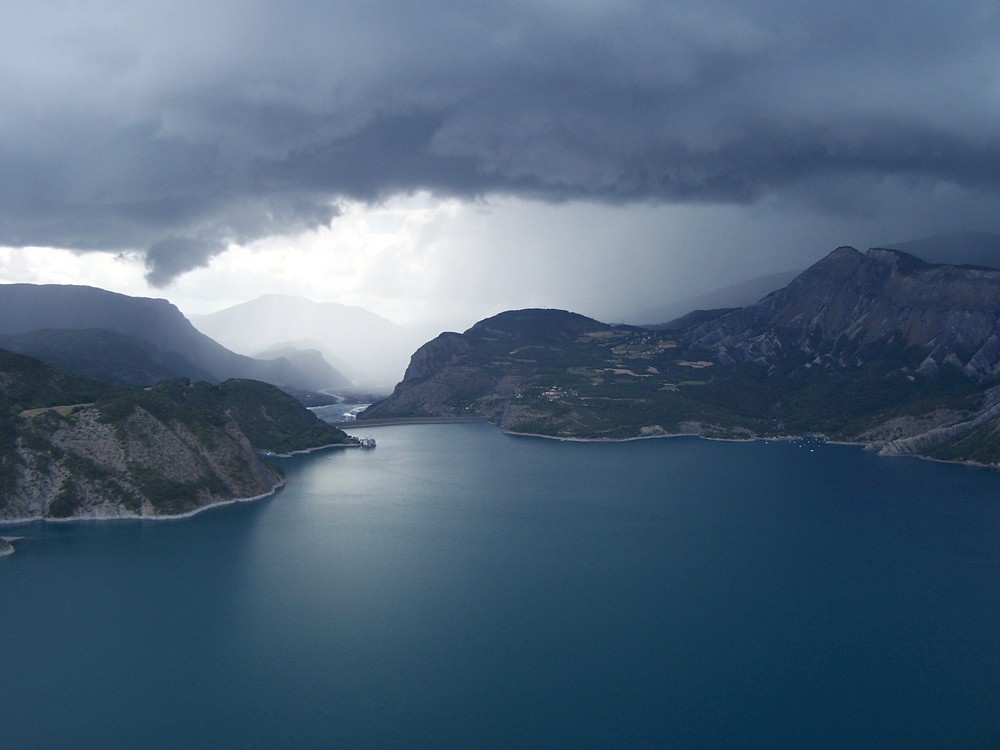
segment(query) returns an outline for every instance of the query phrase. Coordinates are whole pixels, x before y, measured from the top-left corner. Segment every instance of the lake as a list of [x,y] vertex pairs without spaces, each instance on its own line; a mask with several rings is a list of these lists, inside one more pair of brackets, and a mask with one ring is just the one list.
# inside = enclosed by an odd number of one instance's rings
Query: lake
[[289,485],[270,499],[212,509],[189,519],[3,526],[2,534],[23,536],[14,555],[0,560],[0,746],[7,748],[531,748],[995,748],[1000,746],[1000,472],[904,459],[881,459],[858,448],[805,441],[726,443],[687,438],[598,444],[511,437],[486,424],[359,428],[354,434],[377,437],[376,450],[338,449],[281,460]]

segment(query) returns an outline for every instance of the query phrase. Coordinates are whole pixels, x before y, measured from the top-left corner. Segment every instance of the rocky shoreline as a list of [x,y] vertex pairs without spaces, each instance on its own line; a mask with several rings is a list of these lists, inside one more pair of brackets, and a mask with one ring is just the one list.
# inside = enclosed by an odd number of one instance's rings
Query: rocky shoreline
[[[235,504],[259,501],[273,496],[286,485],[286,481],[281,478],[270,491],[255,496],[235,498],[213,502],[180,514],[146,515],[131,513],[127,514],[78,516],[62,518],[49,518],[41,516],[0,521],[0,525],[7,526],[12,526],[40,521],[58,523],[97,521],[133,520],[154,521],[171,521],[184,519],[192,517],[210,509]],[[0,537],[0,557],[14,553],[15,549],[12,543],[24,537],[8,537]]]
[[[910,457],[935,462],[990,469],[1000,469],[1000,465],[970,460],[954,460],[938,458],[921,454],[914,448],[927,441],[919,441],[920,434],[895,435],[881,434],[876,428],[867,432],[858,440],[848,440],[831,438],[821,432],[781,435],[761,435],[744,428],[726,430],[696,422],[685,423],[691,428],[680,432],[669,432],[661,428],[648,430],[646,434],[624,437],[583,437],[523,432],[510,429],[482,417],[410,417],[384,418],[358,421],[372,427],[435,424],[455,424],[486,423],[500,428],[504,434],[519,437],[531,437],[568,442],[592,443],[597,442],[626,442],[666,438],[691,437],[725,442],[776,441],[784,442],[814,438],[830,444],[855,446],[871,451],[875,451],[882,457]],[[964,424],[980,424],[984,419],[967,419]],[[996,409],[994,404],[989,416],[995,416]],[[739,431],[740,437],[725,435]]]
[[[799,435],[759,435],[751,433],[744,437],[726,437],[694,431],[669,433],[665,432],[621,438],[581,437],[562,436],[512,431],[505,428],[501,428],[504,433],[515,437],[530,437],[569,442],[591,443],[602,442],[614,443],[647,440],[689,437],[722,442],[750,442],[759,441],[790,442],[798,440],[814,439],[827,444],[859,447],[865,450],[874,451],[881,457],[894,458],[914,458],[932,462],[989,469],[1000,470],[1000,465],[970,460],[957,460],[943,459],[924,455],[914,451],[907,452],[899,450],[897,441],[856,441],[832,439],[821,433],[810,432]],[[399,424],[406,424],[400,420]]]
[[[518,432],[495,425],[505,434],[515,437],[529,437],[568,442],[591,443],[607,442],[613,443],[688,437],[725,442],[741,442],[762,441],[789,442],[812,439],[833,445],[855,446],[867,450],[877,451],[881,457],[909,457],[934,462],[997,470],[1000,465],[966,460],[948,460],[925,456],[915,452],[908,453],[884,449],[896,441],[867,442],[830,439],[821,433],[806,433],[799,435],[782,435],[778,436],[749,434],[745,437],[725,437],[695,430],[671,433],[664,431],[623,438],[577,437]],[[286,485],[286,479],[280,479],[270,491],[255,496],[236,498],[214,502],[180,514],[150,515],[133,514],[77,516],[65,518],[53,518],[37,517],[2,520],[0,524],[10,526],[38,521],[68,522],[122,520],[144,520],[163,521],[178,520],[192,517],[208,509],[240,503],[257,501],[273,496]],[[425,424],[449,424],[490,423],[484,419],[403,419],[384,419],[370,426],[409,426]],[[358,443],[325,445],[284,454],[269,453],[265,455],[280,458],[309,453],[336,447],[359,447]],[[11,555],[16,551],[12,542],[23,537],[6,536],[0,538],[0,557]]]
[[[166,521],[186,519],[210,509],[233,504],[258,501],[273,496],[286,485],[286,479],[280,478],[268,492],[246,497],[240,497],[212,502],[182,513],[172,514],[144,514],[131,512],[111,514],[78,515],[61,518],[46,517],[41,515],[12,519],[0,519],[0,526],[13,526],[40,521],[61,523],[70,522],[124,520],[141,520]],[[263,454],[269,457],[282,458],[334,448],[360,447],[360,443],[334,443],[282,454],[267,452]],[[0,537],[0,556],[13,554],[15,549],[12,543],[21,537]]]
[[711,425],[707,426],[700,423],[690,423],[691,429],[680,432],[668,432],[662,429],[651,430],[646,434],[627,437],[582,437],[523,432],[510,429],[482,417],[444,417],[396,418],[382,418],[371,421],[371,427],[435,424],[489,424],[499,428],[504,434],[516,437],[530,437],[567,442],[593,443],[606,442],[616,443],[667,438],[694,437],[707,440],[726,442],[774,441],[787,442],[798,440],[815,439],[833,445],[857,446],[870,451],[875,451],[882,457],[907,457],[942,463],[990,469],[1000,469],[1000,464],[992,464],[970,460],[949,460],[924,455],[914,451],[900,450],[901,441],[894,439],[874,439],[874,431],[867,436],[873,439],[851,440],[835,439],[818,432],[782,435],[760,435],[746,429],[735,430],[741,433],[741,437],[725,436],[723,432],[734,432],[734,430],[713,430]]

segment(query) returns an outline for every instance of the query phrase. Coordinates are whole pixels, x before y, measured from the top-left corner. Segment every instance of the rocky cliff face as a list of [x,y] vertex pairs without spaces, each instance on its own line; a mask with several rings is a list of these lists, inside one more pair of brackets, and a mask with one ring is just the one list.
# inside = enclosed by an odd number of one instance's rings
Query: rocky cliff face
[[404,376],[389,399],[372,406],[364,414],[364,418],[481,416],[508,425],[513,413],[509,407],[511,398],[525,391],[552,366],[563,366],[578,358],[586,359],[584,334],[609,330],[610,326],[571,312],[547,309],[531,309],[505,312],[477,323],[462,334],[444,333],[419,348],[414,354]]
[[463,334],[444,334],[415,352],[405,378],[389,399],[372,407],[363,417],[477,415],[513,431],[582,438],[621,438],[680,433],[732,437],[819,432],[838,439],[866,443],[888,455],[914,454],[1000,464],[1000,271],[980,267],[931,265],[899,251],[839,247],[784,287],[747,308],[692,318],[688,325],[668,332],[608,325],[563,311],[526,310],[504,313],[476,324]]
[[269,494],[281,481],[279,472],[261,461],[238,425],[232,419],[216,426],[192,425],[171,419],[161,419],[141,408],[136,408],[125,418],[108,420],[98,407],[82,407],[65,417],[52,410],[24,418],[16,443],[13,483],[0,504],[0,519],[127,517],[183,514],[214,503]]
[[357,444],[356,440],[322,421],[278,388],[256,381],[230,380],[218,385],[175,380],[144,389],[113,386],[58,372],[31,358],[0,350],[0,521],[39,518],[101,518],[131,516],[167,516],[185,514],[214,503],[269,494],[281,481],[280,471],[260,459],[257,450],[287,452],[337,444]]
[[769,367],[783,363],[833,369],[856,367],[873,358],[895,356],[901,365],[929,375],[946,366],[960,370],[965,376],[979,381],[1000,375],[1000,271],[986,268],[927,264],[910,255],[892,250],[872,249],[863,254],[849,247],[841,247],[797,277],[786,287],[751,305],[688,330],[684,340],[712,351],[720,364],[751,362]]
[[492,378],[480,368],[464,361],[472,346],[462,335],[448,332],[442,334],[419,348],[414,354],[402,380],[395,388],[389,399],[373,405],[366,412],[366,418],[463,416],[467,411],[468,405],[463,398],[462,393],[474,393],[476,399],[492,390],[495,384]]

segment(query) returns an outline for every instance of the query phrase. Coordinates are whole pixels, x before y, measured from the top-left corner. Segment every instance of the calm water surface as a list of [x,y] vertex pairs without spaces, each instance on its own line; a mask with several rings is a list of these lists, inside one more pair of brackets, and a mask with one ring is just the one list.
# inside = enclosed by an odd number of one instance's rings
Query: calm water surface
[[787,443],[730,444],[684,439],[597,445],[508,437],[486,424],[368,428],[380,445],[375,451],[337,450],[282,461],[290,484],[271,500],[213,509],[188,520],[16,525],[3,533],[26,536],[0,565],[0,744],[3,748],[415,748],[419,747],[1000,748],[1000,473],[916,461],[880,459],[855,448]]

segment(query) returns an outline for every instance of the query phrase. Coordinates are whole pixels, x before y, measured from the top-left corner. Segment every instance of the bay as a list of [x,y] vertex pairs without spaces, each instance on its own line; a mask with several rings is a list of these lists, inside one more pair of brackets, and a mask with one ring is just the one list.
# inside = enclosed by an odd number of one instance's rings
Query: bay
[[509,437],[486,424],[367,428],[380,447],[374,450],[333,450],[281,460],[289,485],[269,500],[214,508],[187,520],[8,525],[1,533],[22,536],[15,555],[0,560],[0,744],[4,748],[636,747],[986,748],[1000,745],[1000,476],[989,470],[875,456],[856,448],[807,441],[727,443],[682,439],[593,444]]

